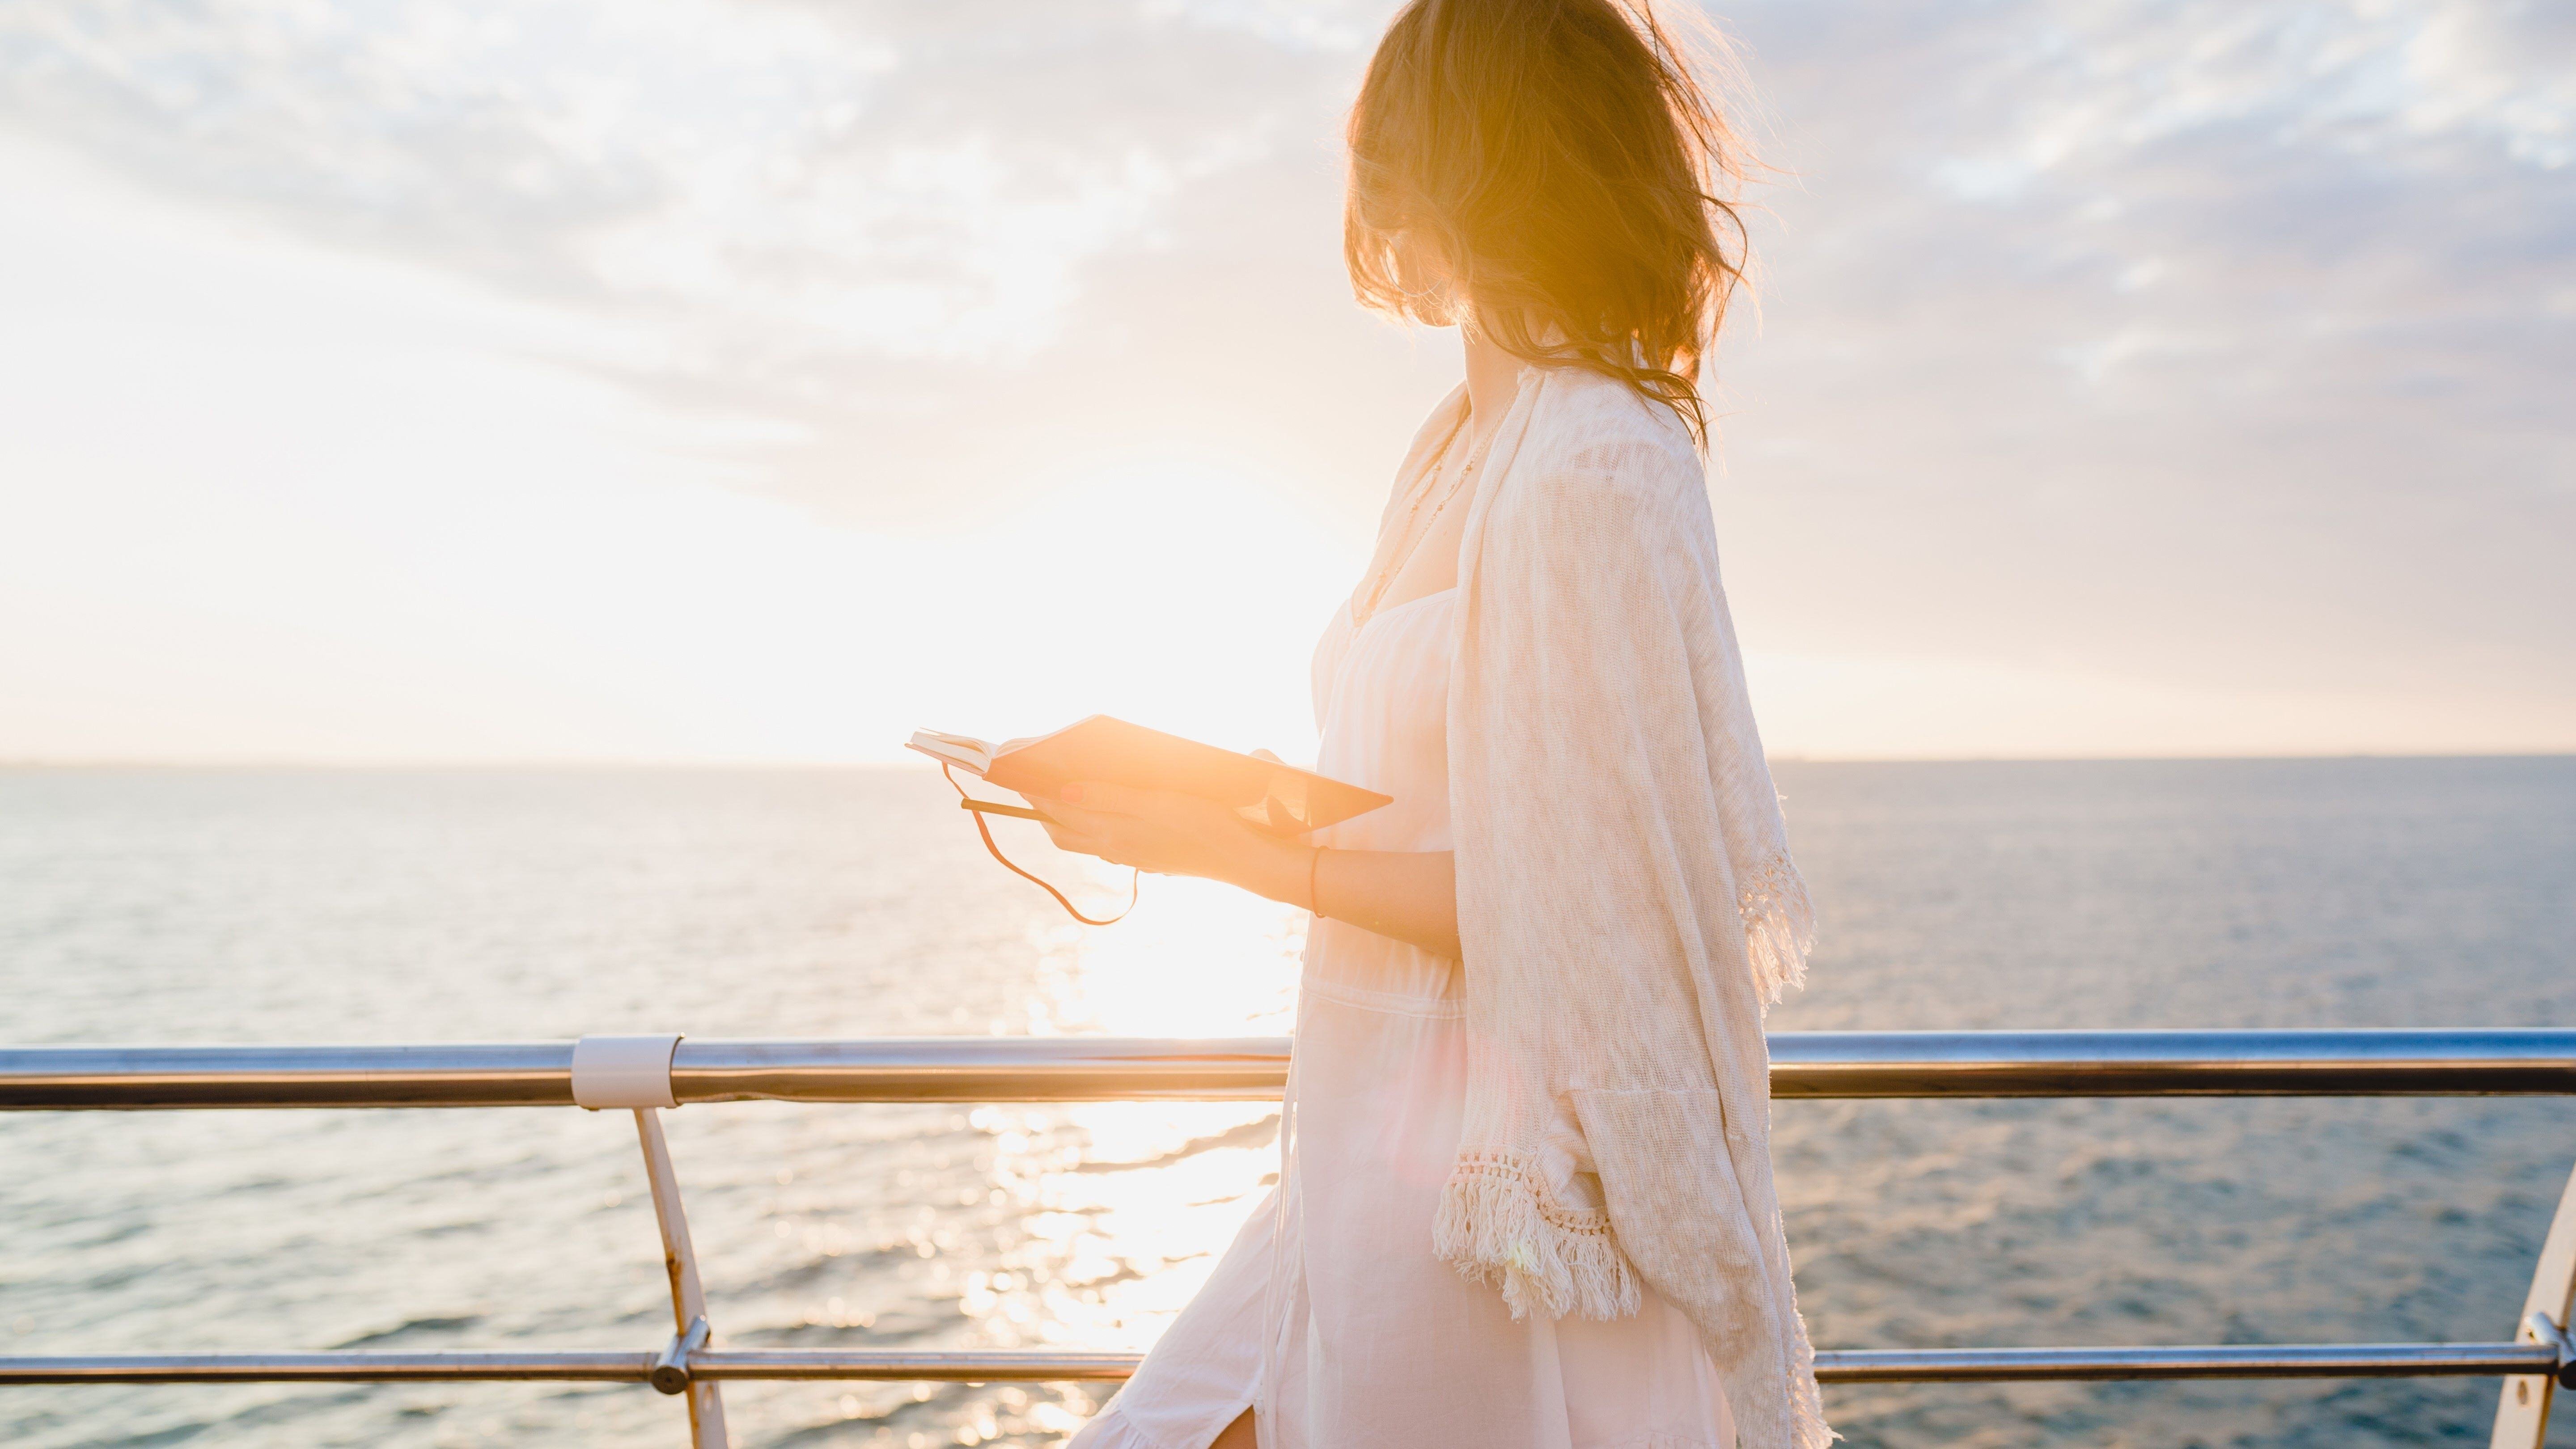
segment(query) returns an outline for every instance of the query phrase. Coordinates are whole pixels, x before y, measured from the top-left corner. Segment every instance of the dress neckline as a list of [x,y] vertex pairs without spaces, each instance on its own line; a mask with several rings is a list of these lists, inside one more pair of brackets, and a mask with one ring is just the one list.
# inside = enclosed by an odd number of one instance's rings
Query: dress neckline
[[1402,612],[1416,605],[1454,594],[1458,586],[1452,585],[1390,605],[1382,604],[1365,619],[1357,618],[1354,598],[1345,598],[1345,618],[1351,621],[1354,633],[1363,632],[1372,624],[1390,615]]

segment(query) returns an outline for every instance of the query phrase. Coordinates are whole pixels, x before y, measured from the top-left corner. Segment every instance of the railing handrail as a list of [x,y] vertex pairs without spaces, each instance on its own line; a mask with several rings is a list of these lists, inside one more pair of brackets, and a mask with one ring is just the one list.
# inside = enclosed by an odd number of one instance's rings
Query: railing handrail
[[[2068,1096],[2576,1094],[2576,1029],[2391,1029],[2365,1030],[1786,1032],[1771,1034],[1773,1097],[1781,1099]],[[1286,1078],[1287,1038],[1176,1040],[1097,1036],[781,1040],[682,1038],[670,1064],[672,1096],[681,1104],[761,1099],[813,1102],[946,1102],[1276,1098]],[[488,1044],[0,1047],[0,1110],[572,1105],[572,1041]]]

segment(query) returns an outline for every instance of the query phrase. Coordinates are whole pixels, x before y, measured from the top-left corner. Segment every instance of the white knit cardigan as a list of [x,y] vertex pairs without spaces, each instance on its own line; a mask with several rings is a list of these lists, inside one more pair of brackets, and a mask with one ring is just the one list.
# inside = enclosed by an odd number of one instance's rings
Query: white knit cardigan
[[[1489,446],[1460,543],[1456,654],[1447,707],[1449,776],[1471,1065],[1462,1144],[1435,1225],[1435,1250],[1466,1273],[1499,1286],[1512,1312],[1609,1318],[1636,1312],[1640,1278],[1691,1319],[1718,1368],[1743,1449],[1819,1449],[1829,1441],[1777,1206],[1770,1155],[1766,1006],[1802,978],[1813,927],[1753,718],[1720,577],[1704,464],[1677,417],[1616,382],[1577,369],[1529,367]],[[1413,485],[1466,408],[1463,388],[1425,424],[1403,474]]]

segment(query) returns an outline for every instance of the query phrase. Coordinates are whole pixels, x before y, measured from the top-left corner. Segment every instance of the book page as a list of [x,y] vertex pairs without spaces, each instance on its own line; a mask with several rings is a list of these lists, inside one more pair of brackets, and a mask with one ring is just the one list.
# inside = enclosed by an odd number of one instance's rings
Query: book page
[[926,730],[916,731],[907,744],[908,748],[966,770],[980,778],[986,773],[992,760],[999,752],[985,742],[969,737]]

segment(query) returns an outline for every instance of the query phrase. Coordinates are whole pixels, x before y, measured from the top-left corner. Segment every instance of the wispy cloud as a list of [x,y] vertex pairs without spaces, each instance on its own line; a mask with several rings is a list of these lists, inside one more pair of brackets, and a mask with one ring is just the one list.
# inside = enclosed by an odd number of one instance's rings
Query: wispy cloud
[[[2448,691],[2576,740],[2576,420],[2576,9],[2532,0],[2015,0],[1933,7],[1876,0],[1756,0],[1724,11],[1765,112],[1764,308],[1724,348],[1726,510],[1747,626],[1757,647],[1821,657],[1970,655],[2022,669],[2117,672],[2193,690]],[[0,119],[172,197],[612,324],[566,360],[672,410],[744,421],[729,445],[743,483],[843,518],[976,514],[1050,453],[1228,447],[1266,460],[1359,520],[1435,378],[1350,309],[1336,258],[1337,122],[1389,0],[1207,0],[721,5],[705,0],[182,5],[28,0],[0,10]]]
[[[1775,199],[1768,327],[1734,352],[1737,499],[1768,528],[1802,533],[1804,545],[1752,555],[1765,599],[1799,598],[1792,634],[1818,648],[1977,648],[2079,668],[2110,659],[2239,686],[2377,677],[2415,689],[2493,683],[2496,649],[2522,662],[2522,683],[2563,702],[2576,695],[2567,573],[2551,560],[2576,531],[2576,432],[2563,401],[2576,367],[2576,18],[2560,7],[2441,3],[2078,5],[2038,1],[1971,8],[1769,5],[1739,11],[1797,188]],[[1898,621],[1882,605],[1888,589],[1942,601]],[[1839,588],[1799,585],[1822,558]]]
[[1014,5],[611,3],[278,5],[218,2],[199,5],[21,5],[0,16],[0,102],[13,122],[96,155],[159,188],[557,302],[649,316],[666,329],[660,367],[721,379],[769,370],[792,396],[798,364],[851,358],[984,364],[1022,362],[1059,337],[1084,267],[1113,249],[1152,246],[1174,195],[1210,177],[1308,141],[1362,28],[1326,17],[1251,6]]

